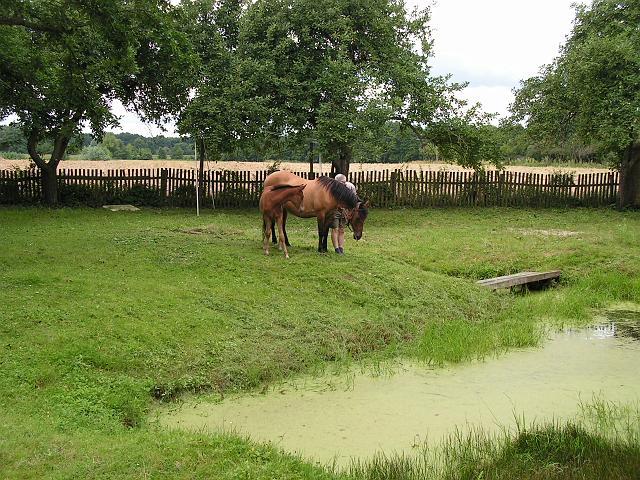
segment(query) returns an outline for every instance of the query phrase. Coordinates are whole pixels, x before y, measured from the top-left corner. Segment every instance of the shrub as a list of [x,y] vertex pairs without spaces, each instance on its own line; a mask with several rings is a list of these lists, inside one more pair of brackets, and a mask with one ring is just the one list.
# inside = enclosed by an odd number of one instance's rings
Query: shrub
[[3,152],[0,152],[0,158],[3,158],[8,160],[12,160],[29,158],[29,155],[15,152],[11,151],[7,151]]
[[392,206],[395,202],[395,195],[392,186],[388,183],[363,183],[358,186],[358,196],[363,199],[368,199],[372,207],[379,206],[378,203],[385,206]]
[[123,191],[121,195],[121,203],[130,204],[141,206],[141,205],[152,206],[159,206],[163,204],[163,198],[160,189],[141,184],[135,184],[130,188]]
[[108,149],[101,145],[95,145],[93,146],[88,146],[83,149],[80,154],[81,158],[88,160],[108,160],[112,158],[111,153]]
[[58,200],[61,205],[72,206],[80,206],[82,205],[94,207],[99,207],[108,202],[106,192],[101,189],[89,185],[79,184],[61,184],[58,188]]
[[196,190],[194,185],[189,184],[187,185],[182,185],[176,188],[170,197],[170,203],[175,206],[191,206],[195,205],[196,199]]
[[12,204],[17,202],[20,198],[20,194],[18,184],[14,182],[0,182],[0,204],[6,203],[7,204]]
[[215,200],[216,205],[235,207],[251,207],[254,203],[254,199],[251,192],[247,189],[237,186],[239,187],[228,187],[216,195]]

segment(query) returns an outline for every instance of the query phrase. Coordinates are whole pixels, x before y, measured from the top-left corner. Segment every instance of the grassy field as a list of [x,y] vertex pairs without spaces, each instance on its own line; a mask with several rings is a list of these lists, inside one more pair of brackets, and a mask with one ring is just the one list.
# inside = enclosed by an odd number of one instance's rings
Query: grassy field
[[[0,478],[389,478],[390,462],[345,473],[331,472],[265,446],[227,435],[216,437],[158,430],[145,419],[154,401],[168,401],[185,391],[215,390],[221,392],[259,388],[274,380],[356,361],[371,362],[395,356],[407,356],[438,364],[482,358],[516,347],[536,345],[544,339],[544,328],[590,322],[593,310],[621,302],[640,303],[640,213],[591,210],[443,209],[372,211],[361,242],[347,241],[345,257],[316,254],[316,222],[291,219],[292,258],[287,262],[278,252],[266,258],[261,249],[258,212],[206,211],[199,219],[187,210],[145,210],[133,213],[85,209],[0,208]],[[484,471],[473,470],[467,478],[500,478],[495,472],[517,472],[542,435],[576,446],[560,459],[541,452],[531,478],[598,478],[585,466],[613,451],[627,473],[640,466],[640,442],[616,443],[567,426],[531,432],[498,444]],[[555,288],[530,295],[496,294],[475,286],[473,280],[522,270],[563,269],[562,282]],[[393,470],[399,478],[411,478],[412,468]],[[560,475],[548,476],[550,463]],[[453,453],[463,461],[469,451]]]

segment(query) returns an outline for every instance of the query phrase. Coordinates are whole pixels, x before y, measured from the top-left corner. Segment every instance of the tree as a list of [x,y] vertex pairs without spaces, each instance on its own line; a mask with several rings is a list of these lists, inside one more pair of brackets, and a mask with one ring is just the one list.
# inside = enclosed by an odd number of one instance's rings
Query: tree
[[[108,109],[115,98],[136,110],[144,119],[160,121],[179,111],[188,94],[187,81],[193,61],[188,38],[180,29],[180,9],[167,0],[138,0],[131,2],[108,0],[80,2],[69,0],[28,0],[22,1],[0,0],[0,84],[0,119],[14,113],[26,137],[28,153],[42,172],[44,202],[50,205],[57,204],[57,167],[74,135],[79,132],[81,123],[89,124],[96,138],[101,138],[106,126],[117,125],[117,119]],[[40,154],[37,146],[48,139],[54,143],[48,162]]]
[[106,133],[103,138],[101,144],[104,147],[110,152],[112,158],[117,159],[122,159],[126,158],[126,151],[125,147],[123,143],[117,136],[112,133]]
[[108,149],[101,145],[89,145],[91,146],[84,147],[81,152],[81,158],[87,160],[109,160],[112,158],[111,153]]
[[431,52],[431,40],[428,26],[429,12],[425,10],[408,15],[403,0],[258,0],[249,6],[242,18],[237,55],[237,64],[251,67],[242,78],[245,93],[260,106],[245,116],[251,122],[260,122],[261,128],[250,129],[250,134],[297,139],[301,142],[313,137],[337,172],[348,173],[355,141],[378,138],[390,119],[413,131],[424,144],[436,142],[451,160],[478,167],[482,160],[495,160],[499,152],[485,143],[488,137],[477,129],[487,121],[477,107],[469,108],[455,96],[465,85],[449,83],[449,77],[431,77],[428,62]]
[[542,68],[540,74],[522,82],[511,109],[514,121],[524,121],[532,135],[542,140],[556,143],[573,142],[596,147],[601,155],[608,156],[620,172],[619,207],[640,207],[640,28],[640,3],[636,1],[594,0],[590,7],[578,6],[572,31],[556,59]]
[[[193,43],[198,59],[191,100],[184,110],[178,122],[178,129],[184,135],[190,135],[196,143],[199,165],[200,191],[204,193],[204,160],[225,151],[232,151],[235,147],[238,139],[248,137],[246,117],[257,104],[251,96],[242,94],[244,79],[236,53],[238,47],[240,19],[246,0],[184,0],[183,7],[189,20],[186,25],[186,30]],[[183,155],[192,154],[191,149]]]
[[27,153],[26,146],[26,141],[22,132],[16,125],[6,125],[4,126],[0,126],[0,151],[9,151],[19,153]]

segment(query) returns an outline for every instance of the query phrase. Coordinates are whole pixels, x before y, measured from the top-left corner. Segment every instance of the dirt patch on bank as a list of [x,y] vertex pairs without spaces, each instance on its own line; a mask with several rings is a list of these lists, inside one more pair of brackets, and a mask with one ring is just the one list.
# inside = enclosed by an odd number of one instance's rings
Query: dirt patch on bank
[[582,232],[557,229],[509,229],[515,233],[527,236],[550,237],[555,237],[564,238],[577,236],[581,234]]

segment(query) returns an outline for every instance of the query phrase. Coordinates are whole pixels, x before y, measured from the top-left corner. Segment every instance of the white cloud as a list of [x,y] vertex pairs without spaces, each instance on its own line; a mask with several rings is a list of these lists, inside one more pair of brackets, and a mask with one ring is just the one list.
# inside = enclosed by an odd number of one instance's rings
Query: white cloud
[[[541,66],[549,63],[558,55],[559,49],[570,32],[575,13],[571,6],[576,0],[439,0],[432,8],[431,24],[435,45],[432,63],[433,73],[441,75],[451,73],[454,80],[459,82],[468,81],[470,85],[464,96],[470,100],[480,101],[487,112],[497,112],[504,116],[512,99],[511,89],[518,85],[519,81],[537,74]],[[410,6],[426,7],[430,2],[424,0],[408,1]]]
[[485,112],[502,114],[508,111],[509,104],[513,101],[514,97],[510,87],[502,86],[470,86],[463,90],[461,96],[472,104],[481,103]]

